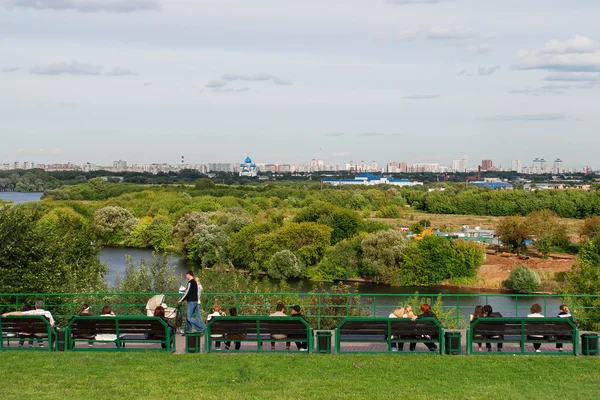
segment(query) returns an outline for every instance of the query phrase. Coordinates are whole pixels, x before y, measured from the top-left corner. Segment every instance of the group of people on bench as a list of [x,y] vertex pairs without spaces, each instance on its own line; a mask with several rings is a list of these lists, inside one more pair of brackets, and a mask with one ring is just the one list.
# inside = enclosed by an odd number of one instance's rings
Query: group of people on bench
[[[486,306],[477,305],[474,310],[473,314],[470,315],[470,321],[471,323],[480,318],[484,318],[488,317],[493,318],[501,318],[504,316],[499,312],[494,312],[491,305],[484,305]],[[528,318],[544,318],[544,315],[541,314],[542,308],[540,304],[534,303],[530,309],[530,314],[527,315]],[[567,305],[561,304],[559,307],[558,317],[563,318],[568,318],[574,320]],[[543,338],[543,336],[535,335],[528,335],[526,340],[534,340],[539,338]],[[540,352],[541,343],[533,343],[533,345],[535,352]],[[563,351],[563,343],[556,343],[556,347],[559,351]],[[503,343],[499,342],[497,345],[497,351],[501,352],[503,348]],[[486,343],[486,348],[488,352],[492,351],[492,343]],[[492,336],[487,339],[502,339],[502,336]],[[483,352],[482,343],[478,343],[478,350]]]
[[[405,306],[396,308],[389,316],[389,318],[409,318],[413,321],[423,318],[432,318],[437,321],[438,319],[436,315],[432,310],[430,304],[422,304],[420,307],[421,314],[417,315],[414,314],[410,305]],[[391,347],[392,351],[403,351],[404,343],[400,342],[392,342]],[[425,346],[431,351],[437,351],[438,349],[437,345],[432,342],[424,342]],[[415,351],[417,343],[415,342],[410,342],[409,347],[409,351]],[[397,338],[391,337],[392,340]]]
[[[275,312],[269,315],[271,317],[285,317],[289,316],[285,312],[285,305],[281,302],[277,302]],[[207,324],[213,317],[226,316],[225,312],[221,311],[221,306],[215,303],[212,307],[212,313],[207,316]],[[246,338],[246,334],[242,333],[227,333],[227,339],[238,340],[242,340]],[[301,312],[301,307],[298,305],[294,305],[290,316],[305,319]],[[307,342],[295,342],[296,346],[299,351],[308,351],[308,346]],[[270,338],[277,340],[281,340],[289,338],[294,338],[289,335],[277,334],[272,334]],[[233,307],[229,309],[229,316],[237,316],[237,309]],[[220,351],[221,349],[221,341],[215,341],[215,350]],[[216,339],[223,338],[223,334],[211,334],[211,338]],[[235,350],[239,350],[241,346],[241,341],[235,341]],[[231,345],[231,340],[225,342],[225,350],[229,350]],[[286,342],[285,350],[290,350],[290,342]],[[271,342],[271,350],[275,350],[275,346],[276,342]],[[304,336],[302,339],[306,339]]]
[[[26,304],[23,305],[21,311],[10,312],[2,314],[3,319],[8,316],[43,316],[47,318],[49,322],[51,327],[55,327],[55,321],[50,311],[44,310],[44,303],[41,299],[35,302],[35,306],[33,309],[30,305]],[[34,334],[26,332],[19,332],[17,336],[21,339],[19,342],[18,346],[23,347],[25,339],[29,339],[29,347],[33,347],[34,338],[38,341],[40,347],[44,347],[43,339],[47,338],[47,334]]]

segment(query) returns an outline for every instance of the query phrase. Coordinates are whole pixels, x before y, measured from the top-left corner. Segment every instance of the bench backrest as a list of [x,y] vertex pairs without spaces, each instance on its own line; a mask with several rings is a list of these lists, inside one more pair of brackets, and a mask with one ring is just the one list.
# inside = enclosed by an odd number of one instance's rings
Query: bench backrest
[[28,315],[26,316],[8,316],[5,318],[0,318],[0,326],[3,334],[15,334],[19,333],[40,334],[49,334],[51,331],[50,321],[44,316],[40,315]]
[[519,336],[526,335],[553,336],[571,336],[576,334],[577,329],[573,321],[566,318],[480,318],[472,322],[470,332],[473,335],[495,336],[506,335],[515,335]]
[[407,318],[346,318],[340,322],[337,328],[341,335],[383,335],[406,336],[428,335],[432,337],[438,337],[444,332],[439,322],[431,318],[424,318],[413,321]]
[[211,334],[269,334],[302,335],[306,336],[310,331],[310,327],[306,321],[301,318],[291,317],[276,317],[254,316],[237,316],[235,317],[212,317],[208,323],[207,328]]
[[151,335],[164,335],[168,325],[159,317],[132,316],[99,317],[97,316],[75,316],[69,322],[68,328],[73,336],[90,336],[100,334],[127,334],[142,335],[146,334]]

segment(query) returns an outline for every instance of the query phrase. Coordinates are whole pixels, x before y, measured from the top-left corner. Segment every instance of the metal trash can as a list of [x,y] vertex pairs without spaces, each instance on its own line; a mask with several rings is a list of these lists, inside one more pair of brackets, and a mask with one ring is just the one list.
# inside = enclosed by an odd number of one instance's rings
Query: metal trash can
[[452,331],[450,332],[445,332],[445,353],[449,355],[460,355],[462,350],[461,341],[462,343],[462,336],[461,332],[457,331]]
[[331,331],[325,331],[321,330],[316,332],[316,354],[331,354],[331,339],[332,335]]
[[186,333],[185,336],[185,353],[201,353],[201,337],[204,335],[200,333]]
[[595,334],[581,334],[581,351],[583,355],[588,356],[598,356],[599,335]]

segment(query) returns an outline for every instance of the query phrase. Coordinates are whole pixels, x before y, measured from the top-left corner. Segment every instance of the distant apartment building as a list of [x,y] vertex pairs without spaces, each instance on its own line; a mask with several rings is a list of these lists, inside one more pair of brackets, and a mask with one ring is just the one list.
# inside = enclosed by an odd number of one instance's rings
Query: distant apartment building
[[541,158],[535,158],[532,164],[532,168],[531,172],[534,174],[544,174],[549,172],[548,169],[548,165],[545,159]]
[[552,173],[556,174],[560,174],[565,172],[563,166],[563,161],[560,159],[556,159],[553,164]]
[[408,168],[407,172],[416,173],[443,173],[448,172],[449,168],[446,166],[442,166],[438,163],[415,163]]
[[522,173],[523,171],[523,169],[522,160],[517,159],[513,159],[511,163],[511,171],[514,171],[518,173]]
[[463,173],[467,171],[467,160],[464,158],[456,160],[453,160],[452,167],[452,171],[455,172]]
[[127,162],[123,160],[119,160],[117,161],[113,161],[113,170],[118,171],[126,171],[127,169]]
[[231,163],[209,163],[209,170],[212,172],[233,172],[234,168],[233,164]]
[[484,171],[489,171],[493,170],[493,164],[492,160],[487,159],[483,159],[481,165],[481,169]]

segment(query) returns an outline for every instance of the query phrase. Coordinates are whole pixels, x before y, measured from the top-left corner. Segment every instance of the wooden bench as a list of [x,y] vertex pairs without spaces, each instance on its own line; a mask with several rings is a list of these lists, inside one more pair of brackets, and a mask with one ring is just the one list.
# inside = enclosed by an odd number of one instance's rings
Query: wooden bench
[[[52,351],[55,340],[55,332],[47,318],[41,315],[27,315],[25,316],[8,316],[5,318],[0,318],[0,327],[2,334],[2,341],[0,341],[0,350],[39,350]],[[34,342],[33,346],[29,346],[30,341]],[[10,345],[15,342],[19,342],[14,346]],[[29,344],[24,345],[25,341]]]
[[[384,318],[350,317],[341,321],[335,331],[335,344],[337,353],[350,352],[391,352],[393,347],[392,344],[415,343],[433,343],[437,344],[436,353],[442,354],[444,350],[444,330],[438,321],[432,318],[425,318],[412,321],[407,318]],[[386,350],[353,350],[343,349],[341,343],[387,343]],[[428,347],[428,352],[433,352]]]
[[[536,354],[535,350],[527,351],[526,344],[540,343],[565,344],[572,344],[572,350],[561,354],[578,354],[578,330],[574,322],[566,318],[479,318],[472,323],[467,335],[467,354],[471,354],[473,344],[488,343],[498,343],[519,344],[519,351],[502,350],[511,354]],[[555,351],[545,353],[556,354],[560,353]]]
[[[263,351],[262,346],[264,342],[292,342],[307,343],[307,353],[312,352],[313,344],[313,335],[312,330],[308,324],[304,319],[295,317],[240,316],[233,317],[214,317],[208,322],[205,332],[205,352],[210,352],[214,350],[212,346],[212,342],[252,342],[256,343],[256,349],[251,351]],[[275,339],[271,335],[282,335]],[[238,338],[243,335],[245,338]],[[233,336],[233,339],[227,336]]]
[[[69,322],[66,334],[67,340],[67,349],[76,351],[87,350],[117,350],[122,351],[145,350],[164,350],[170,352],[175,352],[175,332],[161,317],[131,316],[99,317],[95,316],[75,316]],[[160,344],[162,347],[143,347],[139,346],[127,347],[129,343],[150,344]],[[113,341],[99,340],[96,335],[113,335],[117,338]],[[114,342],[116,347],[91,347],[98,343],[106,343]],[[78,347],[76,343],[85,343],[85,346]]]

